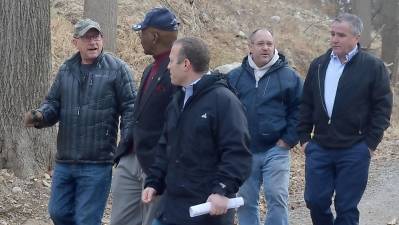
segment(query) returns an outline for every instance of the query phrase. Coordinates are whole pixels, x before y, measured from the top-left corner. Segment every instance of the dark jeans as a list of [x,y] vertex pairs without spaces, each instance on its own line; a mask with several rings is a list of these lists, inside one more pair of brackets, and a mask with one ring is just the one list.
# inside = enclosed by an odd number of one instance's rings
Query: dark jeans
[[48,209],[51,218],[55,225],[101,225],[101,221],[106,203],[109,193],[112,175],[112,164],[70,164],[56,163],[52,180],[51,195]]
[[[305,152],[306,156],[305,169],[305,199],[307,207],[310,209],[311,217],[314,225],[359,225],[359,212],[357,207],[365,190],[367,183],[370,160],[370,153],[365,143],[361,142],[347,149],[326,149],[311,141],[306,148]],[[335,220],[330,208],[334,191],[335,193],[334,203],[336,214]]]

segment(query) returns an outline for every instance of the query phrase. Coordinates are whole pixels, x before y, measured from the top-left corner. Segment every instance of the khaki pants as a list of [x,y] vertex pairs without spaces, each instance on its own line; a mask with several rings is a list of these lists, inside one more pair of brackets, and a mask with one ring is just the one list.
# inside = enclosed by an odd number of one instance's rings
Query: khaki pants
[[155,198],[150,204],[144,204],[141,200],[141,195],[143,188],[146,175],[143,173],[135,153],[131,153],[124,156],[120,159],[118,166],[115,168],[112,183],[111,189],[112,199],[111,225],[151,225],[154,218],[157,213],[159,206],[159,197]]

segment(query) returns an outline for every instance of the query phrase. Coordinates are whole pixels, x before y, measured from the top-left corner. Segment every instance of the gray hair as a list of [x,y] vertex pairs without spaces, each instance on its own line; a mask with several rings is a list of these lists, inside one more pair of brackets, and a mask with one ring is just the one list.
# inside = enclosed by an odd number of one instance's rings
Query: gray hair
[[359,35],[362,33],[363,29],[363,23],[361,19],[361,18],[356,15],[348,13],[345,13],[338,15],[334,20],[333,22],[337,22],[341,23],[342,22],[346,22],[350,24],[352,28],[352,34],[361,36]]

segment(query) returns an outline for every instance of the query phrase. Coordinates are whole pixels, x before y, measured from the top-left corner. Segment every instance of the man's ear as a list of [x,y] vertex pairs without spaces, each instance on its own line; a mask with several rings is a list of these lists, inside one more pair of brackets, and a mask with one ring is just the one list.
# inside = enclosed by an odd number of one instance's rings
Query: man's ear
[[153,42],[155,45],[158,41],[159,37],[160,36],[158,32],[154,31],[153,34]]
[[77,38],[74,37],[72,40],[72,44],[76,47],[77,47]]
[[184,67],[185,71],[189,71],[190,70],[192,66],[190,61],[188,60],[190,59],[185,58],[183,62],[184,63]]
[[356,38],[356,39],[359,44],[360,40],[361,35],[357,35]]

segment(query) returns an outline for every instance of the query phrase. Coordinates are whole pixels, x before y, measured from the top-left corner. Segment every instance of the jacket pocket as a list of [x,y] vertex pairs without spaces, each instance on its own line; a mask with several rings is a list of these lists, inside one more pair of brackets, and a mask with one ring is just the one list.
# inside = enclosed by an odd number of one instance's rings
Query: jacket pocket
[[[211,182],[209,178],[210,175],[196,173],[196,174],[192,173],[182,172],[173,171],[166,181],[167,182],[168,192],[172,195],[182,197],[198,197],[203,195],[207,195],[211,192],[210,185],[211,187]],[[184,170],[184,168],[179,168],[179,170]],[[187,167],[186,170],[187,172]]]
[[261,143],[265,145],[268,145],[273,144],[279,139],[281,135],[279,130],[276,130],[274,126],[270,123],[265,121],[260,123],[259,124],[259,128],[257,136]]
[[343,134],[344,135],[358,135],[362,133],[362,124],[361,117],[358,115],[349,115],[346,117],[341,117],[336,119],[332,122],[335,124],[335,128],[338,132]]

